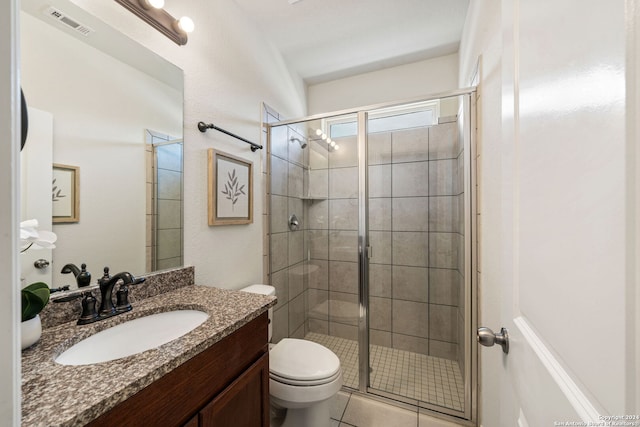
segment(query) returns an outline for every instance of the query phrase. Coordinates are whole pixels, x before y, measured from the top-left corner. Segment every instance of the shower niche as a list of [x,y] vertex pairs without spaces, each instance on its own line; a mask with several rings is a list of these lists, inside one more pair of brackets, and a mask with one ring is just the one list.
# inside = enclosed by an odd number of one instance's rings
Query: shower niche
[[[338,115],[327,114],[308,119],[272,123],[268,126],[269,280],[276,287],[279,301],[274,314],[274,343],[285,337],[303,338],[321,343],[340,356],[347,388],[465,419],[472,419],[471,387],[474,382],[472,322],[473,256],[472,217],[472,138],[473,90],[417,102],[381,106]],[[297,217],[297,229],[289,228],[291,215]]]

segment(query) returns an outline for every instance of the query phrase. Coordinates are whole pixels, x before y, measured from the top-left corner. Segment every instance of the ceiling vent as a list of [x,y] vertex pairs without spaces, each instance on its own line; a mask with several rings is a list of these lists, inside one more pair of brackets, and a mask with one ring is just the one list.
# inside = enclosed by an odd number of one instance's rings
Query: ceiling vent
[[49,7],[43,12],[47,15],[76,31],[85,36],[87,36],[96,31],[91,28],[85,25],[81,24],[72,18],[69,17],[59,10],[53,7]]

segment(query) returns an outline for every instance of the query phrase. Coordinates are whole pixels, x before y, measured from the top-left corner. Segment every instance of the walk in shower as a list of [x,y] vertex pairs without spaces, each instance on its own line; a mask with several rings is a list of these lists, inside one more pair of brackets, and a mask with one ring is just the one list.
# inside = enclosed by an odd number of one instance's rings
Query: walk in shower
[[274,343],[284,337],[304,338],[323,344],[340,356],[346,388],[470,420],[474,411],[472,313],[474,254],[472,182],[474,89],[425,100],[271,123],[268,127],[269,281],[276,289],[279,301],[274,314]]

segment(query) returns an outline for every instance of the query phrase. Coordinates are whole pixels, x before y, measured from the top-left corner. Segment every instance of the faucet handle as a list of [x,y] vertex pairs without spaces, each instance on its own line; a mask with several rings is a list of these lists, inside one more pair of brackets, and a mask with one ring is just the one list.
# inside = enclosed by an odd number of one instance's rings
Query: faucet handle
[[91,275],[86,269],[86,264],[82,262],[81,266],[81,270],[77,277],[76,276],[77,283],[79,288],[89,286],[91,282]]
[[104,272],[103,276],[99,279],[98,278],[98,283],[102,288],[102,286],[107,284],[107,283],[110,279],[109,271],[109,267],[107,266],[105,266],[103,270]]
[[132,310],[132,307],[128,299],[128,294],[129,290],[127,285],[121,285],[119,289],[116,293],[116,301],[117,299],[116,308],[116,312],[120,313]]
[[91,292],[83,292],[82,309],[82,313],[77,323],[78,325],[82,325],[94,322],[98,319],[99,315],[96,309],[96,299]]

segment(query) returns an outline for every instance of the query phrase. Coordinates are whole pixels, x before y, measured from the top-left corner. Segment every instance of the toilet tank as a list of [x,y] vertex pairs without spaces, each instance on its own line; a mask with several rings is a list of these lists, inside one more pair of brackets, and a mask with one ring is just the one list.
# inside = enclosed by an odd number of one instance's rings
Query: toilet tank
[[[241,291],[251,293],[264,295],[271,296],[275,296],[275,287],[269,285],[259,284],[254,284],[243,288],[239,290]],[[271,342],[272,336],[272,326],[273,312],[273,308],[269,308],[268,311],[269,324],[268,325],[268,341]]]

